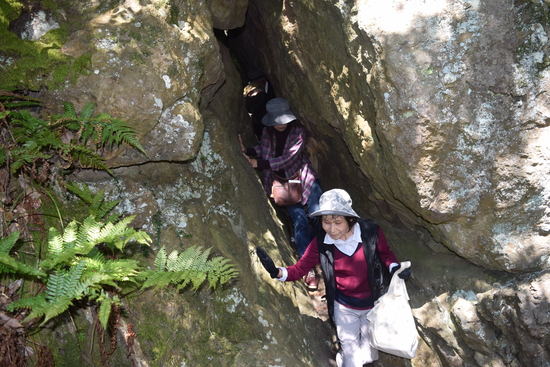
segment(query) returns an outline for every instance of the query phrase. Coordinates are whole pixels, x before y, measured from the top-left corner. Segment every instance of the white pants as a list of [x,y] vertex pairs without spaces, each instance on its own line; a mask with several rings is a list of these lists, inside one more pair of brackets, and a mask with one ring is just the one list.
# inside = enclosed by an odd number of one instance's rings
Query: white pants
[[337,302],[334,302],[334,320],[341,346],[341,350],[336,357],[338,367],[361,367],[365,364],[378,359],[378,351],[370,346],[368,331],[368,321],[366,317],[370,310],[357,310],[346,307]]

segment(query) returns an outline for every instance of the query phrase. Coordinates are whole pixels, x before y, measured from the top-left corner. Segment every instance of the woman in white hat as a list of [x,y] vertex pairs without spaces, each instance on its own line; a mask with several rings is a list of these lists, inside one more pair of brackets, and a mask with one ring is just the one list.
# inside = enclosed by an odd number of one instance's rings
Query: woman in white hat
[[[373,307],[376,300],[387,291],[393,273],[401,267],[387,243],[382,230],[373,220],[361,219],[351,207],[352,201],[348,193],[340,188],[325,192],[320,199],[320,208],[310,216],[321,217],[321,229],[316,237],[311,241],[304,254],[296,264],[288,267],[276,267],[263,248],[257,247],[257,253],[263,265],[273,278],[283,281],[294,281],[299,279],[320,262],[326,288],[326,299],[330,317],[336,328],[341,347],[337,357],[338,367],[359,367],[378,359],[378,351],[370,346],[369,340],[367,315]],[[399,274],[399,278],[406,279],[412,274],[409,267]]]
[[[307,212],[312,213],[319,209],[319,198],[322,193],[317,174],[313,168],[306,154],[306,134],[304,129],[299,123],[296,116],[290,111],[288,101],[282,98],[273,98],[266,104],[267,114],[262,118],[262,122],[266,127],[262,134],[260,145],[250,148],[245,148],[239,135],[240,144],[243,152],[252,166],[263,171],[264,188],[268,197],[271,195],[274,173],[281,177],[290,178],[300,171],[300,178],[303,188],[303,194],[300,202],[286,207],[293,224],[295,244],[300,257],[303,255],[308,245],[315,235],[319,227],[317,217],[308,218]],[[308,288],[312,290],[317,288],[317,281],[313,270],[305,273],[304,279]]]

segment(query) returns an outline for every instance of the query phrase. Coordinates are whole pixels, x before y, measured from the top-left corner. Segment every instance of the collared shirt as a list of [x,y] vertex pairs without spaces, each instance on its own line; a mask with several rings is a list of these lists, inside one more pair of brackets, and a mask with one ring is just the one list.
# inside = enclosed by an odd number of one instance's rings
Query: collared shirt
[[337,247],[339,251],[348,256],[352,256],[355,252],[359,243],[361,242],[361,230],[359,224],[356,223],[352,229],[353,233],[348,239],[344,241],[339,239],[334,239],[327,233],[325,236],[324,242],[327,244],[333,244]]

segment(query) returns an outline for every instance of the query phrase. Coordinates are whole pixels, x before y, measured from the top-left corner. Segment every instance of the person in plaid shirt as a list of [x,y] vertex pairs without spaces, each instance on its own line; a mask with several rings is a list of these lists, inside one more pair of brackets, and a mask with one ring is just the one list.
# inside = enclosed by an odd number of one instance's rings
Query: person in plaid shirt
[[[300,171],[303,190],[302,198],[300,203],[286,207],[293,223],[295,243],[300,257],[303,255],[308,245],[319,229],[319,223],[318,218],[311,218],[311,224],[307,214],[319,210],[319,199],[322,193],[317,174],[313,168],[306,154],[306,135],[305,130],[299,123],[295,115],[290,111],[288,101],[282,98],[274,98],[267,103],[266,107],[267,113],[261,120],[265,127],[262,134],[260,144],[252,148],[245,148],[239,135],[241,149],[252,166],[263,171],[265,193],[270,197],[274,173],[282,177],[291,177]],[[314,270],[311,270],[304,279],[309,289],[313,290],[317,288],[317,282]]]

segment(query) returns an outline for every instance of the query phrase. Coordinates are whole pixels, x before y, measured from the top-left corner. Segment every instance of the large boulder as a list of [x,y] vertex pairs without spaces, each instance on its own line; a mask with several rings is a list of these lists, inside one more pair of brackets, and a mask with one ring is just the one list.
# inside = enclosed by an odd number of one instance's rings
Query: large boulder
[[137,2],[126,2],[109,10],[93,7],[85,8],[79,16],[81,27],[69,35],[60,51],[65,55],[76,59],[88,54],[90,59],[89,70],[73,84],[61,89],[44,91],[41,96],[50,106],[59,106],[61,101],[73,102],[77,108],[88,102],[94,102],[100,111],[122,119],[137,130],[143,146],[148,153],[147,157],[135,150],[106,152],[111,167],[138,164],[150,161],[188,161],[196,156],[202,139],[204,125],[200,111],[208,105],[216,91],[224,83],[224,73],[217,42],[213,33],[210,11],[204,6],[190,7],[184,3],[158,7],[152,4],[142,5]]
[[[386,1],[364,0],[352,2],[273,2],[253,1],[249,12],[258,12],[253,24],[261,30],[254,31],[256,46],[271,45],[263,61],[271,78],[277,80],[284,96],[319,141],[324,141],[336,134],[341,135],[359,168],[372,184],[374,198],[383,199],[404,223],[415,223],[428,228],[436,240],[461,256],[487,268],[519,273],[548,268],[550,217],[548,207],[550,153],[546,147],[550,132],[547,88],[550,80],[547,56],[548,4],[544,2],[502,0],[494,1]],[[333,157],[333,145],[326,145],[316,152],[324,161]]]

